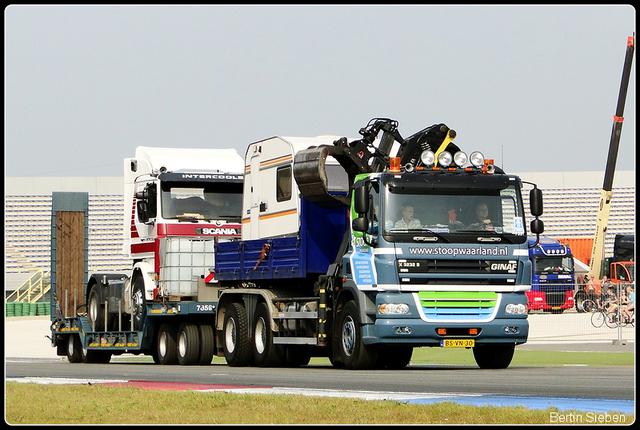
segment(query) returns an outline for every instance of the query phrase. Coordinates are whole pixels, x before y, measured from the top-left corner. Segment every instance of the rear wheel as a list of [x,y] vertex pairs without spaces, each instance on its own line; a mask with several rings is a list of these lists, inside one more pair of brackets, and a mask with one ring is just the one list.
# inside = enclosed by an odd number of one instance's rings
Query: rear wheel
[[80,339],[78,335],[68,335],[67,354],[67,358],[70,363],[82,363],[82,347]]
[[248,321],[245,308],[240,303],[231,303],[226,309],[223,325],[223,347],[225,358],[228,364],[233,367],[247,366],[251,364],[252,356],[252,347],[249,339],[248,330]]
[[253,351],[254,361],[257,366],[264,367],[271,367],[281,365],[283,358],[283,348],[274,344],[273,340],[274,338],[270,323],[270,315],[268,307],[266,303],[260,303],[256,309],[253,342]]
[[198,363],[200,352],[200,336],[198,326],[194,324],[182,323],[178,331],[178,343],[177,348],[178,356],[178,360],[181,365],[192,365]]
[[354,301],[348,301],[338,316],[339,326],[339,341],[337,346],[340,352],[340,356],[345,368],[353,370],[370,369],[376,366],[378,358],[378,350],[374,347],[363,344],[362,327],[356,305]]
[[93,331],[105,331],[105,323],[104,316],[105,310],[101,303],[100,298],[99,284],[94,284],[90,290],[87,316]]
[[198,364],[202,365],[206,365],[211,364],[215,351],[215,340],[214,331],[212,326],[208,324],[201,324],[198,326],[200,337],[200,352],[198,362]]
[[505,369],[510,365],[515,351],[515,344],[492,344],[490,345],[477,345],[473,347],[473,351],[474,357],[478,366],[483,369]]
[[178,363],[177,350],[177,344],[176,340],[177,336],[177,331],[175,325],[168,323],[163,323],[158,330],[157,351],[158,362],[163,365],[173,365]]

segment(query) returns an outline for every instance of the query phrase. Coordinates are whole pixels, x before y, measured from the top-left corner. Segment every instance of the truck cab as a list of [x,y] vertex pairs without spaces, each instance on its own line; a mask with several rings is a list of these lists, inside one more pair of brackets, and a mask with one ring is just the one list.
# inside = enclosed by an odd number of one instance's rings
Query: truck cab
[[536,243],[536,237],[529,237],[529,255],[532,265],[532,281],[531,290],[527,292],[528,310],[541,310],[554,313],[561,313],[574,306],[574,298],[575,280],[573,256],[570,247],[560,244],[557,240],[546,237],[542,238]]

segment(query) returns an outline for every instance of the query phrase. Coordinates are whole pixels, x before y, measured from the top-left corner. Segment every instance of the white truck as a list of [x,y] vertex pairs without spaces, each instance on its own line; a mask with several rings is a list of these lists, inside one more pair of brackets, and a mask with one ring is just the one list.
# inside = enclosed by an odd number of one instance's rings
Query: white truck
[[[84,292],[74,299],[77,308],[69,312],[66,306],[60,306],[63,297],[70,296],[63,281],[53,285],[52,346],[56,346],[58,355],[67,356],[70,362],[108,362],[113,354],[131,353],[151,355],[156,362],[164,364],[209,364],[215,352],[215,343],[213,326],[219,289],[215,275],[214,244],[240,236],[244,163],[237,151],[230,149],[203,149],[163,148],[138,146],[134,157],[124,159],[124,207],[122,215],[123,253],[133,260],[132,269],[126,273],[105,272],[88,275]],[[52,252],[56,251],[56,242],[52,241]]]

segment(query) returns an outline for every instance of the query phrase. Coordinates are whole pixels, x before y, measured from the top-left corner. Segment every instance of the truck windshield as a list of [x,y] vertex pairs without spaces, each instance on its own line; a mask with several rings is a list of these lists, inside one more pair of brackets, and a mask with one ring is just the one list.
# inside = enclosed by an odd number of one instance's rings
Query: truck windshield
[[559,256],[555,257],[543,256],[536,256],[534,261],[535,266],[534,270],[536,275],[559,274],[568,274],[573,273],[574,269],[573,259],[571,256],[563,257]]
[[206,183],[164,182],[162,186],[162,216],[166,219],[197,220],[221,220],[239,222],[241,218],[242,204],[242,183]]
[[521,243],[526,240],[526,230],[524,226],[524,215],[519,191],[514,184],[508,184],[503,182],[500,187],[482,187],[476,188],[459,186],[448,188],[442,184],[423,188],[401,184],[387,186],[382,199],[383,211],[383,233],[388,240],[397,241],[410,240],[417,232],[427,236],[431,235],[445,241],[452,242],[457,241],[462,242],[477,241],[479,237],[499,237],[509,243]]

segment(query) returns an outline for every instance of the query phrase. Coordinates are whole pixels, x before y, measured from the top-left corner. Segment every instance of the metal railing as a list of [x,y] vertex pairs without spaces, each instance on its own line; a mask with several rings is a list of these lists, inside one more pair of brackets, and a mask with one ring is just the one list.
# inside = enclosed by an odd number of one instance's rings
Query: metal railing
[[19,287],[6,297],[5,302],[19,302],[34,303],[41,299],[51,289],[50,280],[50,271],[44,271],[40,269],[35,272],[24,282]]

